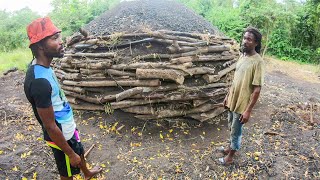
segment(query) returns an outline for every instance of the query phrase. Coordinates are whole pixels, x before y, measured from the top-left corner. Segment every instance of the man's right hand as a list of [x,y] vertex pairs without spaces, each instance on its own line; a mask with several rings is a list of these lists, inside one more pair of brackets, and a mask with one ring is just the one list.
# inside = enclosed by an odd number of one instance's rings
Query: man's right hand
[[69,158],[71,166],[75,167],[80,168],[81,164],[81,159],[79,155],[75,153],[74,153],[70,156],[69,157]]

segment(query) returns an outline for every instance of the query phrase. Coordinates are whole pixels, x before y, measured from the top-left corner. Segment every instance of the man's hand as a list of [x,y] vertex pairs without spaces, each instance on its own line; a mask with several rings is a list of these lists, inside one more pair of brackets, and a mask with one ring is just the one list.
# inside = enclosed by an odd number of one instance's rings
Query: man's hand
[[243,124],[247,123],[250,117],[251,112],[250,111],[246,111],[240,116],[240,120],[239,118],[241,124]]
[[74,155],[69,156],[71,166],[75,167],[80,168],[81,164],[81,159],[79,155],[75,153],[72,154]]

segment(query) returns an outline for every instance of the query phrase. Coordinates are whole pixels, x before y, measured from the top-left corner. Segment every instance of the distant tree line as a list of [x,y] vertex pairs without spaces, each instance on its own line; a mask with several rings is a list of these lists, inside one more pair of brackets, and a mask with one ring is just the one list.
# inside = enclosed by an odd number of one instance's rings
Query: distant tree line
[[263,34],[263,53],[267,53],[278,57],[285,60],[289,59],[298,60],[304,62],[319,63],[320,59],[320,0],[314,0],[299,1],[295,0],[282,0],[281,2],[276,0],[178,0],[197,12],[228,36],[233,38],[240,42],[243,30],[248,26],[254,26],[261,30]]
[[[54,22],[62,31],[64,37],[68,36],[79,30],[79,28],[83,26],[88,23],[96,17],[113,7],[116,4],[121,0],[52,0],[53,11],[48,14]],[[7,52],[19,48],[24,48],[28,46],[28,40],[26,32],[26,26],[33,20],[41,16],[27,7],[20,10],[13,12],[7,12],[3,10],[0,10],[0,52]]]
[[[295,0],[283,0],[279,2],[276,0],[177,0],[184,4],[196,12],[201,15],[228,36],[235,39],[240,43],[243,30],[248,26],[253,26],[259,28],[263,34],[263,54],[267,53],[278,57],[285,60],[290,59],[313,63],[319,63],[320,59],[320,0],[307,0],[302,2]],[[53,11],[49,15],[57,25],[62,29],[64,38],[70,35],[102,13],[108,10],[121,0],[52,0]],[[26,33],[26,25],[36,18],[41,16],[27,8],[14,12],[0,11],[0,52],[7,52],[17,48],[26,47],[28,44]]]

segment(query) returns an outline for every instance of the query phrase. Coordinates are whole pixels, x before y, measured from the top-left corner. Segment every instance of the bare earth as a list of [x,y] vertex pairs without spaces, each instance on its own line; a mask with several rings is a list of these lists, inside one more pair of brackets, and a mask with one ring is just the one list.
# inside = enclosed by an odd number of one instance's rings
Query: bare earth
[[[261,97],[248,124],[246,124],[244,131],[243,146],[236,157],[234,164],[228,167],[220,166],[215,159],[223,155],[216,152],[216,148],[227,144],[229,133],[227,129],[225,115],[220,117],[221,121],[217,124],[210,122],[200,124],[195,122],[173,122],[141,121],[133,119],[128,115],[118,111],[111,115],[90,112],[76,111],[76,122],[80,131],[83,143],[86,149],[95,144],[87,159],[89,166],[100,165],[105,169],[96,179],[278,179],[320,179],[320,81],[314,67],[270,59],[266,59],[267,69],[265,83]],[[0,179],[20,179],[24,177],[28,179],[59,179],[51,151],[42,140],[42,130],[34,118],[32,111],[24,95],[23,90],[24,72],[14,72],[0,78],[0,138]],[[82,179],[79,175],[76,179]]]

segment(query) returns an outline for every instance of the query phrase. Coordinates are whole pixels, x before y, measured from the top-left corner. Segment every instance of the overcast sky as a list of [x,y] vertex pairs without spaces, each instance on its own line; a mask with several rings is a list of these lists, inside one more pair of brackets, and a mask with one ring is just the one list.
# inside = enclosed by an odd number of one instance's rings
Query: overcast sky
[[[5,10],[9,12],[19,10],[25,7],[29,7],[32,11],[36,12],[43,16],[47,15],[52,9],[50,2],[53,0],[0,0],[0,10]],[[305,0],[297,0],[295,1],[301,2],[305,2]],[[284,1],[282,0],[276,0],[279,2]]]
[[14,11],[19,10],[25,7],[29,7],[32,11],[36,12],[43,16],[45,15],[52,10],[50,3],[53,0],[0,0],[0,9],[3,10],[10,12]]

